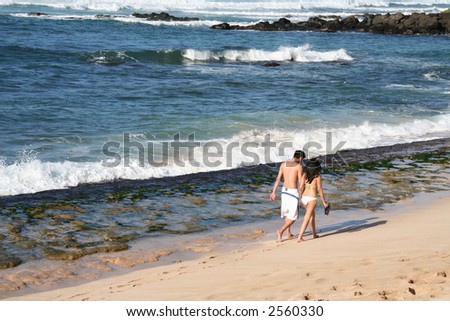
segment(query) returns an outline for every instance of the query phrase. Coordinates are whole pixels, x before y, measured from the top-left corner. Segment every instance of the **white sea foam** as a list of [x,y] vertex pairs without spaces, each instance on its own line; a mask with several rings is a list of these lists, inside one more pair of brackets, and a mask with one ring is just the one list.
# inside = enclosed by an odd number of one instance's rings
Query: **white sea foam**
[[430,72],[423,75],[426,80],[432,81],[441,80],[446,80],[444,79],[443,79],[441,73],[437,71],[432,71],[434,72]]
[[391,84],[389,85],[384,86],[387,88],[395,88],[412,89],[416,89],[421,87],[414,85],[397,84]]
[[[80,184],[110,181],[121,179],[146,179],[154,177],[162,177],[235,168],[240,166],[282,161],[290,157],[295,149],[305,149],[310,157],[323,154],[336,152],[337,146],[341,149],[366,148],[449,136],[450,120],[450,115],[446,114],[429,119],[424,119],[398,124],[374,123],[365,122],[361,124],[338,128],[326,128],[293,131],[278,129],[254,130],[241,132],[228,139],[217,140],[206,149],[203,141],[202,146],[195,149],[194,159],[199,163],[198,165],[185,161],[178,164],[172,159],[167,166],[159,167],[153,167],[148,164],[148,159],[141,168],[136,158],[131,157],[131,163],[126,168],[123,164],[113,167],[106,167],[102,165],[101,161],[81,163],[67,161],[61,162],[45,162],[26,154],[13,164],[6,164],[4,160],[0,160],[0,196],[39,192],[46,190],[67,188],[76,186]],[[261,144],[270,136],[270,142],[275,142],[276,146],[268,149]],[[224,152],[222,157],[212,157],[220,149]],[[109,163],[115,159],[103,159]]]
[[12,16],[24,18],[42,19],[53,20],[110,20],[119,21],[125,23],[138,23],[150,25],[155,26],[160,26],[164,25],[171,26],[199,27],[210,27],[213,25],[221,23],[221,21],[217,20],[209,20],[187,21],[161,21],[157,20],[153,21],[135,17],[131,15],[94,15],[90,14],[84,15],[63,15],[59,14],[31,15],[27,13],[13,13]]
[[188,49],[183,52],[183,57],[192,61],[217,61],[222,60],[248,62],[271,61],[285,61],[308,62],[323,62],[346,61],[352,61],[353,59],[344,49],[322,52],[312,50],[310,45],[303,45],[305,46],[293,47],[280,47],[275,51],[268,51],[255,49],[241,50],[226,50],[220,51],[200,50]]
[[35,0],[0,0],[0,5],[10,5],[14,4],[27,5],[42,5],[62,9],[85,10],[92,10],[108,12],[116,12],[124,9],[146,11],[171,11],[221,16],[220,15],[274,18],[286,15],[303,16],[302,12],[310,11],[311,15],[324,14],[324,10],[328,10],[329,14],[338,13],[342,16],[358,13],[386,13],[390,11],[409,13],[414,12],[440,12],[445,6],[450,4],[450,0],[329,0],[318,1],[314,0],[250,0],[246,1],[234,0],[157,0],[150,1],[140,0]]
[[394,5],[401,5],[405,6],[422,5],[433,6],[431,5],[449,4],[448,0],[323,0],[319,1],[315,0],[265,0],[258,1],[252,0],[247,1],[233,0],[156,0],[149,1],[141,0],[37,0],[0,0],[0,5],[10,5],[14,4],[29,5],[42,5],[60,8],[104,10],[114,11],[124,8],[147,9],[194,9],[217,8],[228,9],[244,9],[251,10],[264,8],[265,9],[284,9],[317,8],[341,8],[364,7],[386,7]]
[[115,16],[110,19],[127,23],[139,23],[146,24],[154,26],[160,26],[164,25],[173,26],[198,27],[210,27],[216,24],[222,23],[221,21],[215,20],[209,20],[187,21],[155,21],[137,18],[133,16]]

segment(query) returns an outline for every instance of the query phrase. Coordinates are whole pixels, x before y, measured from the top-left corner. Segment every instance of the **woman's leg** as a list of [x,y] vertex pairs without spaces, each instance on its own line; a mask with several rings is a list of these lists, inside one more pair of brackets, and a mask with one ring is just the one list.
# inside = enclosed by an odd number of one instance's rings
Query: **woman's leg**
[[316,215],[315,214],[315,207],[312,212],[312,214],[310,220],[311,227],[313,238],[317,238],[319,237],[316,232],[316,228],[315,219]]
[[303,239],[303,235],[313,215],[314,211],[317,201],[310,201],[306,206],[306,211],[304,219],[302,223],[297,241],[298,242],[304,241]]

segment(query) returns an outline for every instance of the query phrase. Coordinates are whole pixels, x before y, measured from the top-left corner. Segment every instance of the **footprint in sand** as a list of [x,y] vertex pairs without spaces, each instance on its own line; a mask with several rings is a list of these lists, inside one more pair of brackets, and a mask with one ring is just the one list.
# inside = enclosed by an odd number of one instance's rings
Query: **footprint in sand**
[[308,293],[306,294],[304,294],[303,297],[304,300],[311,300],[312,298],[312,296]]
[[69,301],[71,299],[77,298],[77,297],[86,295],[89,293],[79,293],[81,294],[77,294],[73,296],[69,297]]
[[325,282],[329,280],[326,278],[319,278],[315,280],[316,285],[317,284],[320,284]]
[[388,300],[388,296],[387,298],[388,293],[387,292],[383,290],[383,291],[378,292],[378,295],[379,293],[381,299],[384,300]]
[[352,285],[355,287],[363,287],[363,285],[357,280],[353,281],[356,282]]

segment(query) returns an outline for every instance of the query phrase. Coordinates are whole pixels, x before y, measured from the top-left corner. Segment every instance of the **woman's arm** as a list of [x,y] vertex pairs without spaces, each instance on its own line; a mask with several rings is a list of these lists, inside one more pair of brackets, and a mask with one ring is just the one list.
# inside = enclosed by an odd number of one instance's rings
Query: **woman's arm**
[[322,200],[324,207],[328,207],[328,204],[325,198],[325,196],[323,192],[322,183],[322,178],[320,174],[317,178],[317,189],[320,196]]

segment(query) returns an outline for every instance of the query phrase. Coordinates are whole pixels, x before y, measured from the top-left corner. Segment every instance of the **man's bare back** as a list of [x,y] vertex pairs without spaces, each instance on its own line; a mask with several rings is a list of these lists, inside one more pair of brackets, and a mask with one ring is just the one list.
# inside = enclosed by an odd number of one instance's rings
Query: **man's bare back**
[[298,188],[298,184],[300,180],[302,173],[302,168],[300,164],[297,162],[292,160],[282,164],[280,169],[282,173],[283,179],[283,187],[293,189]]
[[[292,159],[281,164],[270,198],[273,202],[276,198],[276,191],[282,179],[283,179],[283,189],[282,198],[281,217],[285,219],[285,223],[280,230],[277,230],[278,242],[282,241],[283,232],[287,230],[287,234],[289,239],[293,237],[290,228],[293,223],[298,219],[298,201],[303,189],[300,184],[303,173],[301,163],[305,155],[303,151],[297,150]],[[283,197],[290,197],[290,200],[283,200]]]
[[273,201],[276,197],[276,190],[283,178],[283,187],[290,189],[301,189],[300,183],[303,172],[302,166],[300,164],[303,159],[303,155],[295,155],[292,159],[281,164],[274,186],[270,199]]

